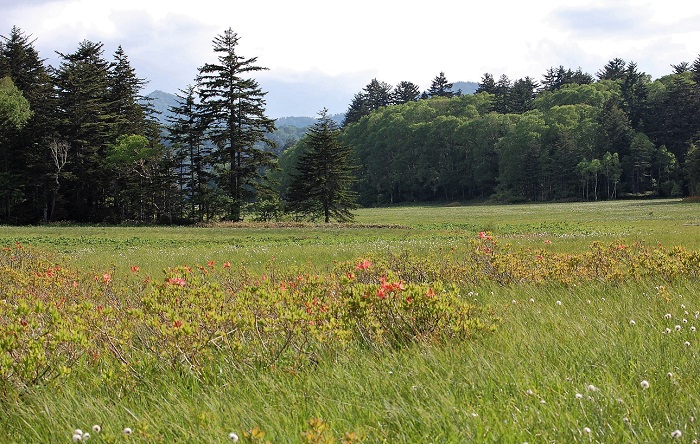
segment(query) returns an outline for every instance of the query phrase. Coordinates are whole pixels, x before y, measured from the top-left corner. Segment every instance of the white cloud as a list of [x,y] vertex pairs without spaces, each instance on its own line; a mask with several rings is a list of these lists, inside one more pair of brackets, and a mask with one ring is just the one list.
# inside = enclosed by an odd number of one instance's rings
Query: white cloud
[[695,43],[699,41],[700,4],[676,0],[653,2],[646,0],[605,1],[601,0],[473,2],[435,0],[418,5],[411,2],[391,0],[357,0],[350,2],[268,0],[219,2],[214,0],[156,2],[151,0],[67,0],[11,2],[0,0],[0,34],[6,35],[14,24],[37,39],[36,47],[51,65],[56,63],[55,50],[70,54],[82,39],[104,42],[107,58],[121,43],[140,77],[150,80],[149,88],[174,92],[192,82],[199,66],[213,59],[211,40],[230,26],[241,38],[238,52],[247,57],[258,57],[258,64],[270,68],[261,78],[261,83],[270,85],[269,109],[302,110],[301,102],[308,101],[313,116],[322,105],[338,113],[333,104],[345,100],[345,108],[354,94],[375,77],[392,84],[408,79],[424,88],[442,70],[451,81],[478,81],[485,72],[516,79],[528,75],[538,80],[550,66],[580,67],[592,75],[613,57],[636,61],[640,69],[655,78],[670,72],[670,64],[694,60],[700,51]]

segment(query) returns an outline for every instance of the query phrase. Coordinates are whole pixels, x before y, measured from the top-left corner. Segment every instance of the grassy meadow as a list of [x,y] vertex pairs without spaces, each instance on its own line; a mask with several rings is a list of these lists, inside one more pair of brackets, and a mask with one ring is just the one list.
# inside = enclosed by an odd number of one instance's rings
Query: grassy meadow
[[700,432],[700,331],[700,204],[670,200],[494,206],[490,205],[360,209],[352,225],[247,224],[192,227],[132,227],[70,226],[0,227],[0,426],[0,442],[84,442],[117,442],[428,443],[497,442],[695,442]]

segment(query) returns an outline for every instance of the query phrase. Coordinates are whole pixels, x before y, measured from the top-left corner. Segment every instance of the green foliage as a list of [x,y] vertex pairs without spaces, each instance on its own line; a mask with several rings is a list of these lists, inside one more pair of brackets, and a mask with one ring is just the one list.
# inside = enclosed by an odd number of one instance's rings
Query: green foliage
[[[29,103],[17,88],[9,77],[4,77],[0,79],[0,130],[11,128],[19,129],[27,123],[32,114]],[[0,137],[3,135],[0,132]]]
[[257,141],[272,145],[265,135],[274,130],[274,121],[265,116],[264,101],[265,94],[255,79],[243,77],[251,73],[267,69],[256,65],[257,57],[246,59],[236,52],[239,39],[238,35],[229,28],[222,34],[214,38],[213,49],[217,56],[217,63],[208,63],[199,68],[198,82],[201,88],[199,92],[201,100],[199,112],[208,128],[207,136],[217,148],[213,154],[221,171],[220,185],[226,192],[230,202],[228,218],[235,221],[242,220],[244,205],[250,197],[251,190],[255,190],[261,169],[272,166],[272,155],[256,146]]
[[352,220],[351,210],[356,208],[356,196],[350,189],[353,182],[350,148],[339,140],[339,131],[336,125],[326,114],[325,109],[320,112],[318,122],[308,130],[308,134],[304,140],[305,148],[300,154],[294,168],[298,173],[292,173],[292,179],[286,194],[288,210],[303,216],[309,216],[313,219],[321,218],[328,224],[332,218],[341,221]]

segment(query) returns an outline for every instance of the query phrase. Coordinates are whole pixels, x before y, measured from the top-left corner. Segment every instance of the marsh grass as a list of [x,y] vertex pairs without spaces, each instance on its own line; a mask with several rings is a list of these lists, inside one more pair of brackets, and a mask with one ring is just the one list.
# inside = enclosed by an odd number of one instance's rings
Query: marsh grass
[[[100,424],[103,430],[89,442],[227,442],[231,430],[240,435],[257,427],[265,432],[265,439],[275,443],[311,442],[303,438],[312,418],[321,418],[329,427],[327,435],[339,442],[350,431],[367,443],[468,442],[668,442],[676,429],[683,433],[678,442],[692,442],[700,433],[696,419],[700,413],[700,283],[681,277],[670,282],[655,278],[632,282],[591,282],[584,285],[485,284],[462,288],[462,294],[480,307],[488,307],[501,319],[497,331],[465,341],[439,345],[419,343],[389,350],[355,346],[343,352],[330,352],[303,369],[276,367],[261,369],[221,362],[198,374],[145,359],[136,364],[138,378],[109,382],[91,367],[75,367],[71,376],[0,397],[0,442],[70,442],[72,430]],[[684,246],[695,251],[700,245],[697,206],[677,201],[629,202],[580,204],[369,209],[358,212],[358,224],[399,225],[406,228],[236,228],[2,227],[0,242],[6,244],[17,241],[58,251],[73,258],[71,263],[89,271],[110,269],[123,274],[136,263],[151,274],[175,265],[231,261],[265,272],[273,266],[286,271],[326,269],[334,262],[405,250],[439,260],[439,252],[474,238],[479,231],[488,230],[515,249],[540,248],[547,239],[552,252],[581,252],[596,240]],[[135,430],[128,438],[121,434],[124,426]]]

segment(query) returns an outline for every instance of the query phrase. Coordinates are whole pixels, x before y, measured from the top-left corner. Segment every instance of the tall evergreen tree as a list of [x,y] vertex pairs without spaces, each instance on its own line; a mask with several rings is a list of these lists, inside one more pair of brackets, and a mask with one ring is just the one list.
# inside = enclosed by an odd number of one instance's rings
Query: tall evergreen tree
[[274,144],[266,138],[266,133],[274,132],[274,121],[265,115],[265,95],[257,81],[247,76],[251,73],[267,69],[256,65],[257,57],[247,59],[239,55],[236,50],[240,37],[230,28],[213,40],[213,51],[218,54],[216,63],[207,63],[199,69],[198,80],[201,86],[201,113],[209,124],[208,136],[217,147],[217,160],[225,172],[221,178],[230,200],[228,218],[235,221],[242,220],[244,204],[255,195],[256,185],[261,177],[262,169],[272,165],[274,157],[271,153],[257,147],[258,141],[271,146]]
[[368,108],[372,111],[391,104],[391,94],[392,86],[388,83],[379,81],[375,77],[364,89],[365,98]]
[[342,125],[344,127],[357,122],[365,116],[369,114],[370,112],[369,106],[367,102],[365,94],[362,93],[364,92],[360,92],[355,94],[346,112]]
[[508,114],[511,110],[511,91],[512,85],[510,80],[504,73],[496,83],[495,92],[494,111],[503,114]]
[[114,54],[114,59],[109,74],[109,94],[110,114],[114,116],[113,130],[116,137],[129,134],[143,135],[147,132],[146,127],[149,114],[153,112],[146,99],[141,92],[148,82],[144,79],[138,78],[123,49],[120,45]]
[[177,95],[177,105],[170,108],[171,116],[168,120],[168,138],[173,144],[179,178],[178,182],[189,206],[189,212],[188,219],[202,221],[209,215],[211,191],[209,185],[211,178],[211,148],[204,144],[204,137],[206,122],[202,121],[199,111],[196,87],[189,85]]
[[319,119],[308,131],[302,142],[306,147],[305,151],[299,157],[295,168],[298,173],[293,176],[287,193],[288,209],[293,212],[309,215],[314,218],[322,217],[326,223],[330,222],[331,218],[340,221],[352,220],[353,216],[351,210],[357,207],[356,201],[357,197],[355,193],[350,190],[354,180],[350,160],[351,151],[350,147],[339,140],[340,131],[332,119],[328,117],[325,107],[319,114]]
[[49,143],[55,136],[54,99],[52,80],[43,61],[34,47],[34,40],[17,27],[13,27],[9,35],[0,37],[0,78],[9,76],[16,87],[27,101],[32,112],[31,118],[21,129],[15,130],[4,141],[0,141],[0,159],[4,162],[0,167],[0,199],[2,207],[0,214],[0,221],[16,223],[35,223],[46,219],[46,213],[52,180],[53,163],[49,155]]
[[512,87],[510,90],[510,112],[514,113],[521,114],[530,110],[533,109],[533,103],[536,95],[536,91],[539,86],[538,82],[528,76],[514,82]]
[[475,93],[485,92],[491,94],[496,94],[496,82],[492,74],[486,72],[482,77],[481,81],[479,82]]
[[420,95],[420,91],[419,86],[409,81],[401,81],[395,87],[391,94],[391,103],[397,105],[415,101],[417,101]]
[[439,75],[434,78],[428,91],[429,97],[454,97],[454,92],[452,91],[453,83],[448,82],[444,72],[440,72]]
[[615,58],[607,63],[603,68],[596,73],[599,80],[618,80],[624,78],[627,67],[627,63],[623,59],[619,58]]
[[114,116],[110,115],[109,64],[103,57],[103,44],[84,40],[74,54],[58,54],[62,60],[54,75],[59,111],[57,124],[61,138],[68,142],[70,150],[65,171],[70,173],[73,179],[66,188],[66,197],[70,217],[81,222],[89,222],[102,221],[105,216],[105,201],[109,179],[106,168],[105,159],[108,145],[114,142],[112,127]]

